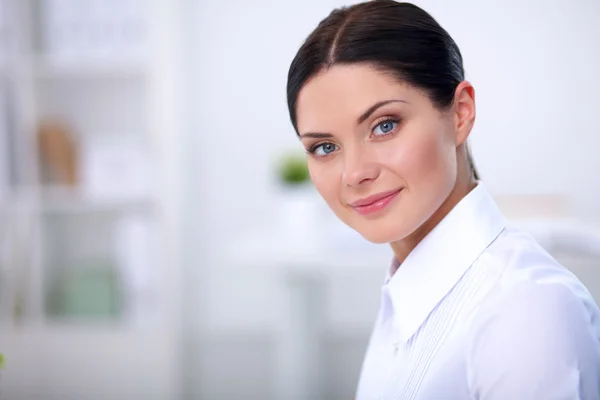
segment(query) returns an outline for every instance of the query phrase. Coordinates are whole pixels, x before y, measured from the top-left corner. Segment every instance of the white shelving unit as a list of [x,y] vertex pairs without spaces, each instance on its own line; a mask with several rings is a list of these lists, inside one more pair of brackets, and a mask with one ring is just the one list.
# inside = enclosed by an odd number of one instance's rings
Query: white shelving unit
[[[176,90],[176,55],[169,41],[176,34],[173,3],[166,0],[0,0],[0,93],[9,92],[7,104],[0,101],[0,167],[7,179],[0,179],[0,350],[8,359],[0,383],[1,395],[17,399],[106,399],[110,398],[151,399],[177,398],[180,388],[178,364],[180,333],[178,287],[180,274],[177,249],[178,194],[163,189],[178,173],[175,139],[178,131],[176,102],[166,103]],[[65,159],[65,147],[74,149],[76,182],[47,177],[49,170],[58,166],[45,160],[39,147],[41,126],[49,120],[65,141],[47,145]]]

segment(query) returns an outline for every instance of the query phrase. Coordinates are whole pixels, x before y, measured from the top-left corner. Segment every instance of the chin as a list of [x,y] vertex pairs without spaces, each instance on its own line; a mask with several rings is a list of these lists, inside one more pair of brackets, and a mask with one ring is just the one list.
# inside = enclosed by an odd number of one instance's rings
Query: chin
[[408,236],[410,234],[410,230],[405,229],[401,226],[397,226],[390,227],[374,223],[369,226],[363,226],[353,227],[359,234],[368,241],[374,244],[386,244],[401,240]]

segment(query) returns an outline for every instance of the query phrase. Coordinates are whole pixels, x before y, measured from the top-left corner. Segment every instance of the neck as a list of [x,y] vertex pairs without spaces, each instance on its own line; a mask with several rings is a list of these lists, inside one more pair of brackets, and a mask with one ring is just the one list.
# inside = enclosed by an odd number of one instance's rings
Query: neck
[[404,239],[391,243],[392,249],[399,266],[405,260],[412,251],[459,202],[477,185],[476,180],[469,173],[468,178],[462,179],[457,179],[456,184],[451,193],[444,202],[425,223]]

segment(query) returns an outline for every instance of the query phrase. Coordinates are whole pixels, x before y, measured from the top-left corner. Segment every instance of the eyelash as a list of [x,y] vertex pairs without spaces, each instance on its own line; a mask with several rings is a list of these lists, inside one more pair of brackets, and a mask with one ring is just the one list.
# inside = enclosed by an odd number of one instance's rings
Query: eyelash
[[[318,148],[326,144],[331,144],[336,145],[330,142],[318,142],[309,147],[306,151],[309,154],[314,154]],[[322,157],[326,157],[324,156],[319,156]]]
[[395,134],[401,121],[401,119],[396,117],[388,116],[386,116],[376,122],[373,126],[371,130],[371,134],[377,127],[385,123],[395,123],[396,127],[392,130],[390,132],[375,136],[377,139],[387,137]]
[[[401,121],[399,118],[395,117],[387,116],[380,120],[375,123],[371,129],[371,134],[374,130],[374,129],[383,124],[389,122],[394,123],[398,125]],[[318,142],[309,147],[306,151],[309,154],[314,155],[314,154],[318,148],[324,145],[329,144],[336,146],[338,146],[331,142]],[[397,125],[396,128],[389,132],[384,134],[375,136],[377,139],[387,137],[396,133]],[[319,158],[323,158],[327,157],[333,153],[322,156],[318,156]]]

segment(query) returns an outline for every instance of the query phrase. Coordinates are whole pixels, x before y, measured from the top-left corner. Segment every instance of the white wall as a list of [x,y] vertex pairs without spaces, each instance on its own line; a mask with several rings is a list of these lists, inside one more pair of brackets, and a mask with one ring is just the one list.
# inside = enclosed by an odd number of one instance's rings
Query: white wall
[[476,161],[489,185],[497,192],[505,193],[544,192],[570,193],[578,216],[589,217],[600,223],[600,209],[597,205],[600,199],[600,158],[596,155],[600,144],[600,125],[597,118],[600,107],[600,80],[596,74],[600,69],[600,3],[592,0],[567,3],[556,1],[526,1],[480,2],[464,0],[459,2],[462,6],[449,7],[447,2],[422,1],[421,4],[431,10],[447,28],[458,43],[464,55],[468,78],[477,86],[478,118],[472,140]]
[[[600,23],[600,3],[592,0],[565,3],[559,0],[543,1],[508,0],[500,2],[423,0],[416,2],[432,13],[457,41],[463,53],[468,77],[476,87],[478,104],[478,120],[471,140],[477,165],[491,189],[498,193],[532,192],[570,192],[579,215],[600,221],[600,179],[597,175],[600,170],[600,125],[597,118],[600,107]],[[194,112],[197,140],[192,152],[197,173],[190,183],[200,190],[211,229],[211,240],[219,242],[240,227],[269,216],[273,201],[270,162],[281,150],[298,145],[288,118],[285,96],[285,86],[288,66],[302,40],[331,9],[340,5],[339,0],[306,0],[301,2],[258,0],[249,1],[235,0],[226,2],[198,0],[195,39],[196,72]]]
[[268,218],[272,200],[270,163],[279,150],[299,145],[288,119],[285,91],[288,66],[305,35],[312,29],[318,20],[337,4],[333,1],[292,2],[288,1],[237,1],[221,2],[216,1],[198,1],[197,32],[197,102],[196,107],[198,147],[193,149],[199,160],[197,181],[206,202],[212,241],[229,237],[232,231],[256,218]]

